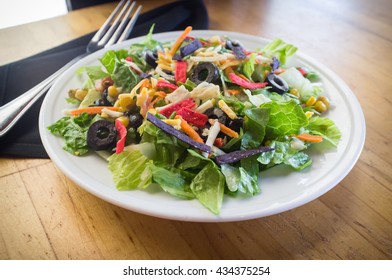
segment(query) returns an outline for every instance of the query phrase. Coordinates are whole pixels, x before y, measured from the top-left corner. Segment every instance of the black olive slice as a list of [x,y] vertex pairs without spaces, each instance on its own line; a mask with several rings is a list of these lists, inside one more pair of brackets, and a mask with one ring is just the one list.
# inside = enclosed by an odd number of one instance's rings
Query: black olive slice
[[88,130],[87,135],[87,143],[90,148],[96,151],[108,149],[114,147],[117,139],[117,131],[113,123],[105,120],[98,120],[91,125]]
[[239,133],[241,128],[242,128],[244,119],[239,117],[229,121],[228,126],[230,128],[238,133]]
[[157,52],[155,52],[151,50],[147,50],[145,53],[145,60],[147,64],[155,68],[157,65],[156,60],[157,62],[158,58]]
[[289,90],[289,87],[286,81],[277,75],[272,73],[268,74],[265,80],[271,88],[267,89],[271,92],[275,92],[281,95],[285,93]]
[[190,78],[194,83],[199,84],[203,82],[206,82],[213,83],[217,81],[219,77],[219,71],[216,65],[210,62],[203,62],[199,64],[194,68]]
[[209,108],[203,113],[207,115],[209,119],[218,119],[219,122],[226,125],[229,121],[230,119],[226,113],[222,110],[219,108]]
[[144,119],[142,115],[141,114],[136,112],[137,113],[130,113],[128,117],[129,119],[129,125],[135,129],[139,128],[142,124]]

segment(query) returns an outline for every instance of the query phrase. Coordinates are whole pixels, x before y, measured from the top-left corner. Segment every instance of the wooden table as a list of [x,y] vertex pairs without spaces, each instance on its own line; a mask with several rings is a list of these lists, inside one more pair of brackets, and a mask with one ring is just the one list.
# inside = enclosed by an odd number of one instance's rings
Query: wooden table
[[[281,0],[267,1],[223,1],[205,0],[210,16],[210,28],[247,33],[270,38],[278,37],[294,44],[301,50],[332,69],[345,80],[360,101],[367,122],[367,135],[364,149],[355,167],[335,188],[319,198],[303,206],[284,213],[249,221],[224,223],[197,223],[166,220],[143,215],[120,208],[91,195],[66,178],[49,159],[0,158],[0,259],[392,259],[392,150],[390,146],[392,138],[391,104],[392,100],[392,1],[386,0],[341,0],[324,1],[308,0],[286,1]],[[16,60],[55,46],[97,29],[110,12],[114,4],[104,5],[75,11],[63,16],[21,26],[0,30],[0,60],[2,64]],[[143,1],[145,11],[168,1]]]

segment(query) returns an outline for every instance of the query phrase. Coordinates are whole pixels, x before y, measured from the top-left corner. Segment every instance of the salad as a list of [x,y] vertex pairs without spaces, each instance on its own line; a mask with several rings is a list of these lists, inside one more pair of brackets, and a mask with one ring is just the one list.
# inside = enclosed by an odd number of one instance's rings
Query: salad
[[249,50],[236,39],[218,35],[207,38],[196,38],[191,36],[192,27],[187,27],[174,42],[161,42],[153,39],[153,25],[150,31],[140,43],[133,44],[127,49],[106,51],[99,61],[101,65],[80,67],[76,74],[84,79],[79,88],[70,89],[66,98],[71,107],[64,110],[65,116],[48,127],[51,133],[64,138],[64,150],[76,156],[85,156],[94,151],[106,159],[116,187],[120,191],[144,189],[156,184],[164,191],[180,199],[196,199],[213,214],[219,214],[225,195],[240,199],[260,194],[260,171],[282,164],[290,166],[295,172],[310,167],[313,161],[307,152],[311,146],[322,145],[322,150],[338,146],[341,135],[335,123],[326,116],[332,106],[328,97],[324,94],[322,85],[316,72],[300,66],[287,66],[289,58],[297,52],[297,47],[277,39],[256,50]]

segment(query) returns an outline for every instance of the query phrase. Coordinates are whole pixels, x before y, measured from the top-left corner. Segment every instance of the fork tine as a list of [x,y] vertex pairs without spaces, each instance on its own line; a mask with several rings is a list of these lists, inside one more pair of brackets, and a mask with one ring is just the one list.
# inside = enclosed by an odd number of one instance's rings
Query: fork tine
[[[116,30],[109,40],[106,44],[106,46],[108,46],[112,45],[117,42],[117,40],[124,29],[124,28],[128,21],[130,15],[136,3],[134,2],[133,1],[127,12],[121,21],[121,22]],[[129,3],[129,0],[128,1]]]
[[93,37],[91,41],[98,42],[103,36],[109,28],[110,26],[110,24],[115,16],[121,8],[125,2],[125,0],[121,0],[120,2],[110,15],[106,20],[99,30],[96,33]]
[[133,16],[126,27],[118,40],[118,42],[121,42],[127,39],[135,24],[142,8],[142,5],[140,5],[135,12]]
[[127,0],[125,3],[125,4],[120,12],[115,19],[111,25],[109,29],[101,39],[98,43],[99,46],[104,46],[109,40],[119,25],[122,18],[124,14],[128,8],[131,2],[129,1],[131,0]]

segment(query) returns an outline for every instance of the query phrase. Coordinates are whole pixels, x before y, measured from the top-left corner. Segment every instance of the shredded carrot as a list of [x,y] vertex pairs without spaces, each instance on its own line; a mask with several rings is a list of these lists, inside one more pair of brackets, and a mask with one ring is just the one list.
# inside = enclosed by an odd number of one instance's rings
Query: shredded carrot
[[160,98],[165,98],[167,94],[163,91],[156,91],[154,95]]
[[189,125],[187,121],[184,120],[181,116],[177,115],[176,114],[175,119],[181,119],[180,128],[181,126],[182,131],[188,135],[189,137],[198,142],[203,143],[204,143],[203,139],[201,138],[197,132],[193,129],[191,125]]
[[220,131],[229,136],[233,138],[238,138],[239,136],[237,132],[228,127],[221,123],[219,123],[220,127]]
[[236,95],[241,93],[241,90],[237,89],[227,89],[227,92],[231,94],[232,95]]
[[233,72],[233,69],[229,66],[230,67],[226,67],[224,70],[224,72],[228,78],[229,76],[229,74]]
[[312,135],[304,133],[302,134],[296,135],[292,135],[295,137],[303,141],[317,143],[323,142],[321,141],[323,140],[322,136],[316,135]]
[[120,111],[121,108],[117,107],[105,106],[96,106],[92,107],[88,107],[75,109],[70,111],[69,113],[74,116],[76,116],[83,113],[94,114],[100,114],[104,108],[115,111]]
[[171,55],[169,56],[174,56],[174,55],[182,43],[190,32],[191,32],[192,28],[193,27],[189,26],[188,27],[187,26],[181,35],[180,35],[172,47],[172,48],[169,54]]
[[141,86],[141,88],[146,87],[147,88],[151,88],[151,85],[149,80],[148,79],[144,79],[144,81]]

